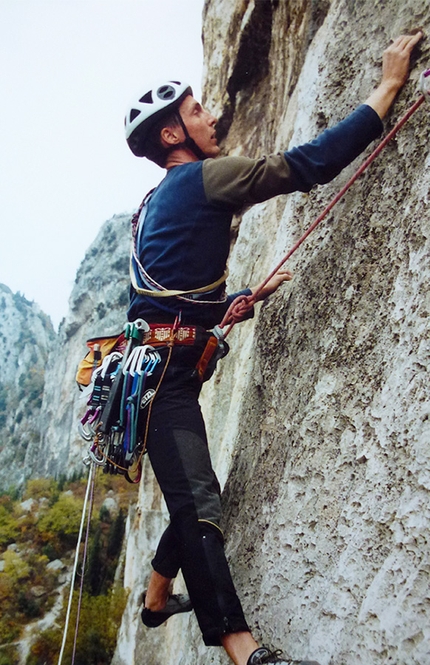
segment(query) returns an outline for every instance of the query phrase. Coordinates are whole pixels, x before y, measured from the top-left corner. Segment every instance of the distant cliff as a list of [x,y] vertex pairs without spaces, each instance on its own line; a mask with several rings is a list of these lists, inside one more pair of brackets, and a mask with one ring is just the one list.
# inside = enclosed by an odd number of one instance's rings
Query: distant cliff
[[115,216],[106,222],[89,248],[76,276],[76,280],[69,302],[69,314],[61,324],[55,346],[50,354],[46,372],[46,380],[41,411],[41,417],[44,424],[41,439],[41,449],[36,447],[30,449],[26,461],[32,475],[57,475],[83,469],[82,462],[87,446],[78,433],[77,423],[85,411],[85,402],[81,398],[75,379],[77,366],[88,350],[85,343],[91,337],[120,333],[125,323],[128,300],[128,269],[130,233],[130,215],[123,214]]
[[25,460],[29,449],[33,447],[40,449],[40,413],[45,381],[45,369],[48,356],[55,341],[55,334],[50,320],[35,303],[29,301],[19,293],[14,293],[6,286],[0,283],[0,342],[1,346],[0,361],[0,489],[21,485],[27,473]]

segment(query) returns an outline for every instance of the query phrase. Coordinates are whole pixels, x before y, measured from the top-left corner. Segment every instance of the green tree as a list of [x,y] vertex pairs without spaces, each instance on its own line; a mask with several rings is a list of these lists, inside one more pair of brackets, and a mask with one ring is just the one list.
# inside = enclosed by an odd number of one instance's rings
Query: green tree
[[58,499],[58,486],[56,481],[52,478],[38,478],[36,479],[28,480],[24,494],[24,499],[32,498],[35,499],[47,498],[51,501]]
[[10,647],[4,648],[0,651],[0,665],[14,665],[19,662],[19,656],[17,648],[13,645],[8,646]]
[[58,656],[61,646],[61,632],[57,629],[49,629],[42,632],[36,642],[32,646],[27,661],[27,665],[52,665],[58,661]]
[[[123,588],[102,596],[92,596],[84,593],[82,603],[75,660],[80,665],[109,665],[112,659],[117,639],[117,633],[126,602],[126,593]],[[55,665],[57,661],[62,639],[62,632],[53,630],[42,632],[37,641],[31,648],[26,665]],[[76,620],[77,594],[76,593],[70,620],[70,629],[67,637],[64,655],[64,662],[70,662],[73,648],[74,628]]]
[[16,584],[21,581],[28,578],[30,575],[30,568],[28,564],[20,555],[13,551],[9,551],[4,552],[3,557],[5,563],[4,570],[4,574],[10,577],[13,584]]
[[110,529],[108,538],[107,549],[107,556],[112,558],[118,556],[121,550],[125,529],[125,519],[124,514],[122,509],[120,509]]
[[18,636],[20,632],[20,627],[17,623],[16,618],[17,609],[15,600],[15,594],[16,586],[8,575],[4,572],[0,574],[0,605],[1,609],[0,618],[0,643],[6,643],[10,642]]
[[3,547],[8,544],[15,541],[18,534],[18,530],[13,515],[7,509],[5,505],[0,504],[0,547]]
[[88,564],[87,581],[92,595],[97,595],[101,591],[104,569],[104,563],[101,558],[102,553],[101,538],[101,530],[99,525],[94,534],[89,551],[88,560]]
[[58,536],[63,540],[69,541],[72,537],[76,537],[79,531],[82,514],[83,500],[68,493],[63,493],[47,512],[39,521],[37,527],[44,540],[48,541]]

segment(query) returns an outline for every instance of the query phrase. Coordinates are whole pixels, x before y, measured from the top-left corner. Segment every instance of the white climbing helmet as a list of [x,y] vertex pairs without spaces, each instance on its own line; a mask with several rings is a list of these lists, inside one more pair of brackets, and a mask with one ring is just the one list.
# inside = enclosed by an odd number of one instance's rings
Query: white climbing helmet
[[148,131],[155,122],[164,112],[180,105],[184,98],[188,95],[192,95],[192,89],[188,83],[176,81],[163,81],[154,85],[142,95],[131,103],[125,117],[125,133],[127,142],[133,154],[140,157],[144,156],[144,152],[143,147]]

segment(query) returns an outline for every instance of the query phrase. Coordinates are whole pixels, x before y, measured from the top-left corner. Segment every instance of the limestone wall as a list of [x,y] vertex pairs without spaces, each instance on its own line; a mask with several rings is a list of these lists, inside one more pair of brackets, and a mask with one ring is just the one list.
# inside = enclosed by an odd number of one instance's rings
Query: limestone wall
[[[245,612],[257,637],[295,658],[314,657],[323,665],[430,665],[429,528],[430,524],[429,281],[429,110],[423,106],[290,262],[295,278],[259,310],[254,320],[237,327],[228,338],[233,350],[203,393],[203,405],[215,464],[222,483],[228,556]],[[429,30],[430,7],[427,0],[354,1],[208,0],[204,9],[205,105],[219,116],[224,153],[256,156],[307,141],[345,115],[364,99],[378,80],[382,52],[392,37],[417,25]],[[332,183],[307,195],[296,194],[254,207],[236,220],[230,267],[230,290],[262,279],[358,167],[359,160]],[[224,651],[204,648],[194,617],[175,617],[164,627],[152,632],[138,625],[131,640],[128,623],[138,620],[134,590],[114,664],[227,665]],[[430,64],[428,39],[417,52],[411,77],[385,122],[388,131],[415,99],[419,73]],[[137,517],[133,528],[145,530],[154,504],[154,520],[161,512],[151,480],[147,480],[140,495],[141,519]],[[142,588],[149,573],[152,543],[147,537],[134,587]]]

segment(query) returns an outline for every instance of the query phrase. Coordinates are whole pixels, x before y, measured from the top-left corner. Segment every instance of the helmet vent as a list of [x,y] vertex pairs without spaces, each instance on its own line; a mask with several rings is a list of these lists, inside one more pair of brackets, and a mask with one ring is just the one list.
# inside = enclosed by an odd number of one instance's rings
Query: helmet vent
[[139,114],[140,116],[140,111],[136,109],[132,108],[130,112],[130,124]]
[[157,95],[161,100],[166,101],[173,100],[176,96],[176,92],[173,86],[169,85],[164,85],[157,89]]
[[153,102],[152,93],[153,92],[149,91],[139,100],[141,103],[145,103],[152,104]]

